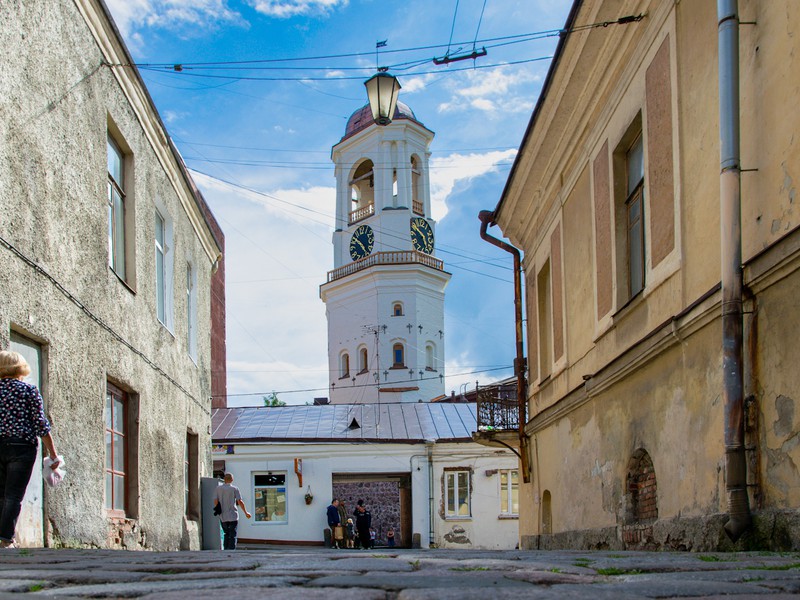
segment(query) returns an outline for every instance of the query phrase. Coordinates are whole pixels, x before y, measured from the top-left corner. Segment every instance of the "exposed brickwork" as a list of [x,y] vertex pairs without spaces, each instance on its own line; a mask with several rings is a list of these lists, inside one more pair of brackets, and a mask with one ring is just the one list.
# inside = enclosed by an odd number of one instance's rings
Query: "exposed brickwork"
[[386,533],[389,527],[393,527],[395,531],[395,543],[399,546],[403,545],[401,538],[400,515],[400,500],[399,481],[373,481],[371,482],[357,482],[333,483],[333,496],[345,500],[348,515],[352,516],[358,500],[363,499],[372,516],[372,526],[376,533],[376,545],[386,545]]
[[[643,449],[638,449],[631,459],[627,479],[627,491],[629,511],[627,522],[632,525],[650,524],[658,518],[657,493],[657,485],[656,476],[652,461],[648,453]],[[631,531],[623,530],[623,538],[627,543],[639,543],[642,539],[642,531],[639,527]],[[626,536],[630,537],[631,541],[627,542]]]

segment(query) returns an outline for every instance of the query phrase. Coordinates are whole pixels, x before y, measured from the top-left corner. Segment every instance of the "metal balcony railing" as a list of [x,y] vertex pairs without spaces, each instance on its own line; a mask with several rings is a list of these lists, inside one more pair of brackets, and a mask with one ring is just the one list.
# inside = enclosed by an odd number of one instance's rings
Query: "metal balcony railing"
[[[504,386],[503,388],[489,387],[477,390],[477,422],[478,432],[505,431],[518,431],[520,422],[519,409],[515,386]],[[523,420],[526,415],[522,415]]]
[[443,272],[443,261],[426,254],[416,251],[394,251],[392,252],[381,252],[373,254],[328,272],[326,281],[331,282],[370,267],[378,265],[421,264]]
[[371,203],[367,205],[350,212],[349,215],[349,224],[353,224],[366,218],[374,214],[375,210],[374,203]]

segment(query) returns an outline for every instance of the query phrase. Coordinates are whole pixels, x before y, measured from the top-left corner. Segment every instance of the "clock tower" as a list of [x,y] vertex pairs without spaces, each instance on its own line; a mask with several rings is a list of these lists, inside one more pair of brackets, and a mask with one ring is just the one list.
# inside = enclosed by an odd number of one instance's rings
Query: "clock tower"
[[393,120],[387,125],[375,125],[369,104],[356,111],[348,121],[344,137],[331,149],[337,185],[335,230],[333,234],[334,267],[320,288],[320,297],[325,302],[328,325],[329,389],[331,403],[387,403],[427,401],[444,394],[444,290],[451,276],[436,255],[435,223],[431,218],[429,171],[429,147],[434,136],[404,103],[398,101]]

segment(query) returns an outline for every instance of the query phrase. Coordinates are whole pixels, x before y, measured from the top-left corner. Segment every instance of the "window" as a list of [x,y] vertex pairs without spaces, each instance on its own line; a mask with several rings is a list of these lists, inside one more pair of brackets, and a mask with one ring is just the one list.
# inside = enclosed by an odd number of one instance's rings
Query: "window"
[[349,223],[351,224],[368,217],[374,213],[374,179],[373,164],[371,160],[364,160],[356,169],[354,173],[353,178],[350,182],[352,197],[352,204],[349,216]]
[[190,357],[195,361],[197,360],[197,301],[196,272],[191,263],[187,263],[186,268],[186,299],[187,339],[187,351]]
[[393,306],[392,316],[403,316],[403,307],[401,303],[395,303]]
[[110,517],[136,518],[138,514],[138,394],[124,391],[107,381],[107,388],[104,419],[106,450],[105,473],[105,506]]
[[340,378],[349,377],[349,353],[343,353],[340,358]]
[[431,371],[435,371],[435,359],[436,355],[434,343],[428,342],[425,347],[426,361],[426,370]]
[[642,138],[641,133],[628,151],[625,162],[627,169],[628,193],[625,203],[625,212],[627,216],[628,244],[628,288],[631,298],[644,289],[644,221],[643,217],[644,207],[644,151],[642,145]]
[[404,356],[404,347],[402,343],[395,343],[393,346],[393,363],[392,368],[398,368],[405,367]]
[[155,201],[156,206],[154,222],[155,277],[157,318],[170,332],[174,331],[173,299],[175,286],[173,281],[174,275],[173,223],[169,213],[164,204],[157,199]]
[[185,511],[186,517],[191,520],[199,520],[200,516],[199,481],[199,452],[198,435],[187,431],[185,448],[184,465]]
[[166,324],[166,285],[165,262],[165,222],[160,213],[156,210],[155,217],[155,264],[157,307],[157,317],[162,324]]
[[255,522],[288,523],[286,496],[285,473],[278,474],[268,473],[257,474],[254,477],[254,514]]
[[410,158],[411,164],[411,175],[412,197],[412,209],[415,214],[424,215],[424,206],[422,201],[423,195],[421,174],[417,158],[413,156]]
[[107,139],[107,163],[108,171],[107,194],[108,216],[108,264],[123,281],[126,277],[125,258],[125,166],[124,155],[119,146],[109,135]]
[[124,516],[126,511],[126,488],[128,443],[126,426],[127,394],[109,383],[107,389],[105,412],[105,432],[106,454],[105,483],[105,506],[109,513],[115,516]]
[[519,515],[519,493],[518,470],[514,469],[512,470],[500,470],[500,497],[501,503],[500,512],[504,515]]
[[367,348],[363,347],[359,350],[359,373],[366,373],[368,370],[368,352]]
[[470,504],[470,484],[469,486],[470,475],[470,471],[445,471],[445,516],[449,518],[456,517],[470,517],[471,513]]

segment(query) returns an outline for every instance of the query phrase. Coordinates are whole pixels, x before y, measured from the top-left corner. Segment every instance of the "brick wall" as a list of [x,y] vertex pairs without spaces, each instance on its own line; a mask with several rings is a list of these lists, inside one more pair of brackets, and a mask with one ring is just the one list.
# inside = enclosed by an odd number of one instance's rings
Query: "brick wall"
[[345,500],[347,513],[350,517],[355,510],[358,500],[363,499],[365,504],[372,516],[372,526],[376,533],[376,546],[386,545],[386,532],[390,526],[395,529],[395,543],[399,546],[403,544],[400,538],[400,501],[399,482],[393,481],[375,481],[371,482],[357,482],[333,483],[333,497]]

